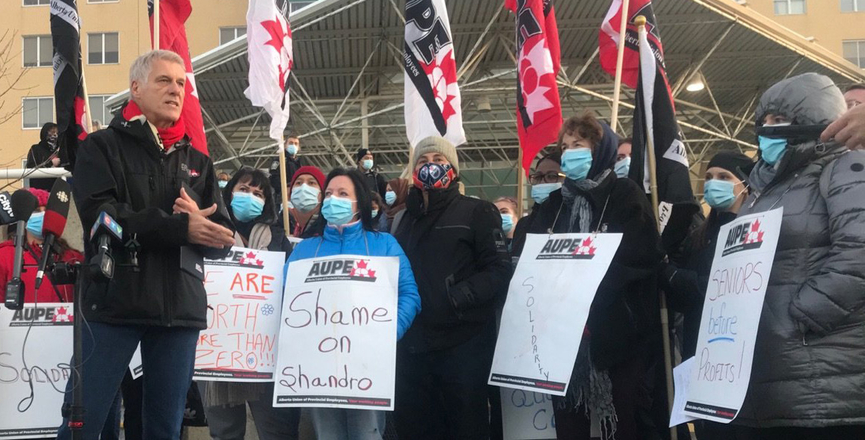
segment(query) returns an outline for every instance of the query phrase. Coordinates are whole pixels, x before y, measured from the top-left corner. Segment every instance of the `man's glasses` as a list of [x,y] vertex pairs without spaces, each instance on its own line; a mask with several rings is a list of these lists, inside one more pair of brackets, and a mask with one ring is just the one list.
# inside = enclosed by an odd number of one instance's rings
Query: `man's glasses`
[[563,173],[559,172],[552,171],[545,173],[535,173],[530,175],[529,178],[530,184],[535,185],[543,183],[557,183],[562,178],[566,177]]

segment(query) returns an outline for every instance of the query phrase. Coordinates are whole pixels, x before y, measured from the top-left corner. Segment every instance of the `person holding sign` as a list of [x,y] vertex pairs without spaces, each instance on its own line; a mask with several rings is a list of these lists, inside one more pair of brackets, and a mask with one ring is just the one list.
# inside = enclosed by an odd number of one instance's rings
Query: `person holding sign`
[[[243,383],[210,381],[198,384],[204,388],[204,406],[211,438],[223,440],[242,439],[245,433],[247,416],[246,409],[248,405],[254,419],[258,437],[263,440],[297,439],[300,413],[297,408],[274,408],[271,403],[273,399],[273,383]],[[276,226],[276,214],[274,196],[268,177],[264,172],[250,167],[242,167],[231,179],[223,190],[223,198],[236,229],[234,245],[244,248],[285,252],[286,256],[290,254],[292,247],[282,228]]]
[[[370,191],[365,182],[365,177],[359,171],[337,168],[328,174],[321,216],[311,227],[311,231],[315,236],[299,243],[286,264],[286,274],[291,263],[299,260],[317,258],[343,254],[377,256],[399,257],[399,278],[397,312],[397,339],[402,338],[421,309],[421,302],[409,261],[397,241],[389,234],[375,232],[373,221]],[[345,409],[313,408],[310,411],[317,438],[331,440],[368,439],[381,439],[385,429],[385,413],[381,411]]]
[[[576,439],[589,439],[592,424],[601,427],[603,438],[640,439],[641,431],[637,424],[636,413],[641,405],[639,388],[644,376],[644,360],[648,354],[649,335],[656,333],[658,309],[654,278],[663,257],[655,220],[647,198],[638,185],[629,179],[618,178],[612,170],[616,159],[618,138],[607,125],[588,114],[569,118],[561,129],[557,146],[562,153],[561,168],[566,177],[562,188],[551,193],[548,199],[535,209],[537,215],[525,232],[538,234],[587,232],[623,233],[622,241],[594,298],[566,397],[554,397],[556,431],[559,438]],[[575,273],[574,278],[577,283],[581,274]]]
[[[764,93],[755,112],[760,158],[750,175],[751,195],[744,203],[739,216],[783,208],[783,221],[755,341],[752,373],[745,400],[732,428],[739,434],[753,439],[842,439],[865,438],[865,369],[861,364],[865,356],[865,217],[862,207],[865,196],[865,152],[851,151],[839,143],[824,143],[819,140],[820,128],[840,117],[846,110],[844,97],[829,77],[813,73],[807,73],[778,82]],[[723,238],[734,241],[739,237]]]
[[675,257],[675,261],[665,265],[661,275],[660,285],[667,293],[671,308],[684,315],[684,326],[682,355],[683,359],[694,356],[697,342],[697,335],[702,315],[704,299],[709,281],[712,262],[720,228],[735,218],[748,194],[747,177],[754,165],[754,161],[742,153],[731,151],[721,151],[708,162],[704,185],[704,200],[711,208],[708,218],[698,228],[693,230],[683,245],[683,252]]
[[293,206],[290,210],[290,227],[291,235],[297,238],[306,237],[307,230],[319,217],[322,198],[322,190],[325,178],[321,170],[314,166],[302,166],[294,173],[291,183],[291,194],[290,199]]
[[487,380],[496,342],[495,313],[502,305],[512,273],[504,236],[501,230],[501,217],[493,204],[461,195],[458,188],[459,166],[456,148],[443,137],[427,137],[415,146],[411,159],[414,186],[410,189],[405,213],[394,221],[395,236],[405,250],[415,272],[424,308],[415,324],[398,347],[395,420],[399,437],[404,439],[489,438],[489,421]]

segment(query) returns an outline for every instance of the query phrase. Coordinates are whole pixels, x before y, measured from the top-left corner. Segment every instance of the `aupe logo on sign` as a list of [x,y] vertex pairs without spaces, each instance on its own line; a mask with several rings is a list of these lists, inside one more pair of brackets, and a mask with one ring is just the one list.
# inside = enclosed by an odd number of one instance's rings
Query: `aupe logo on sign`
[[306,279],[306,282],[333,281],[351,281],[376,282],[376,271],[371,268],[369,264],[369,260],[335,260],[323,260],[314,262]]
[[722,254],[722,256],[727,256],[738,252],[760,248],[763,244],[764,234],[760,220],[756,219],[752,222],[745,222],[735,226],[728,233]]
[[548,239],[536,258],[538,260],[567,259],[590,260],[594,258],[597,250],[597,248],[592,237],[588,237],[582,240],[578,239]]
[[32,325],[35,326],[69,326],[73,325],[73,318],[71,306],[48,306],[28,307],[15,311],[11,320],[8,327],[20,327]]

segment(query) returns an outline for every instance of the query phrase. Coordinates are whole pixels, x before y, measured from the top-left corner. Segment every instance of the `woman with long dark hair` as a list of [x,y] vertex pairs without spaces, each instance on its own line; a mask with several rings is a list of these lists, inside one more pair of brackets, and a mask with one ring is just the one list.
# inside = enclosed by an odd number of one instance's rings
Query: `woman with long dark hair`
[[[286,264],[286,274],[290,264],[295,261],[341,254],[380,256],[394,256],[399,258],[397,339],[401,338],[411,324],[421,307],[417,288],[410,264],[401,247],[390,234],[376,232],[374,227],[370,191],[365,182],[365,178],[359,171],[337,168],[328,174],[320,217],[311,227],[311,232],[316,235],[299,243]],[[310,412],[318,440],[381,439],[385,429],[385,413],[381,411],[311,408]]]
[[[300,413],[297,408],[273,408],[272,403],[273,384],[259,383],[205,382],[204,404],[211,436],[215,439],[242,439],[246,428],[246,407],[248,403],[259,438],[263,440],[297,439]],[[284,230],[276,225],[275,201],[268,176],[262,171],[245,166],[235,173],[223,190],[223,198],[236,229],[235,246],[254,249],[285,252],[287,257],[291,252],[291,244],[286,237]]]

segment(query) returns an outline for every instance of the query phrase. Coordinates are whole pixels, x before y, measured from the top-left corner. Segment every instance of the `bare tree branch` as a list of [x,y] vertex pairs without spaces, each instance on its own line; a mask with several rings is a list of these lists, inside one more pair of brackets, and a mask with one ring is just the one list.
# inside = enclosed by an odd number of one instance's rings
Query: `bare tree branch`
[[[0,125],[4,124],[22,112],[22,105],[16,105],[9,107],[3,99],[10,91],[18,91],[27,90],[30,88],[19,88],[18,84],[29,70],[29,68],[23,68],[19,70],[12,67],[17,65],[14,60],[21,52],[13,52],[14,45],[17,33],[7,29],[0,38]],[[18,70],[16,73],[12,70]]]

